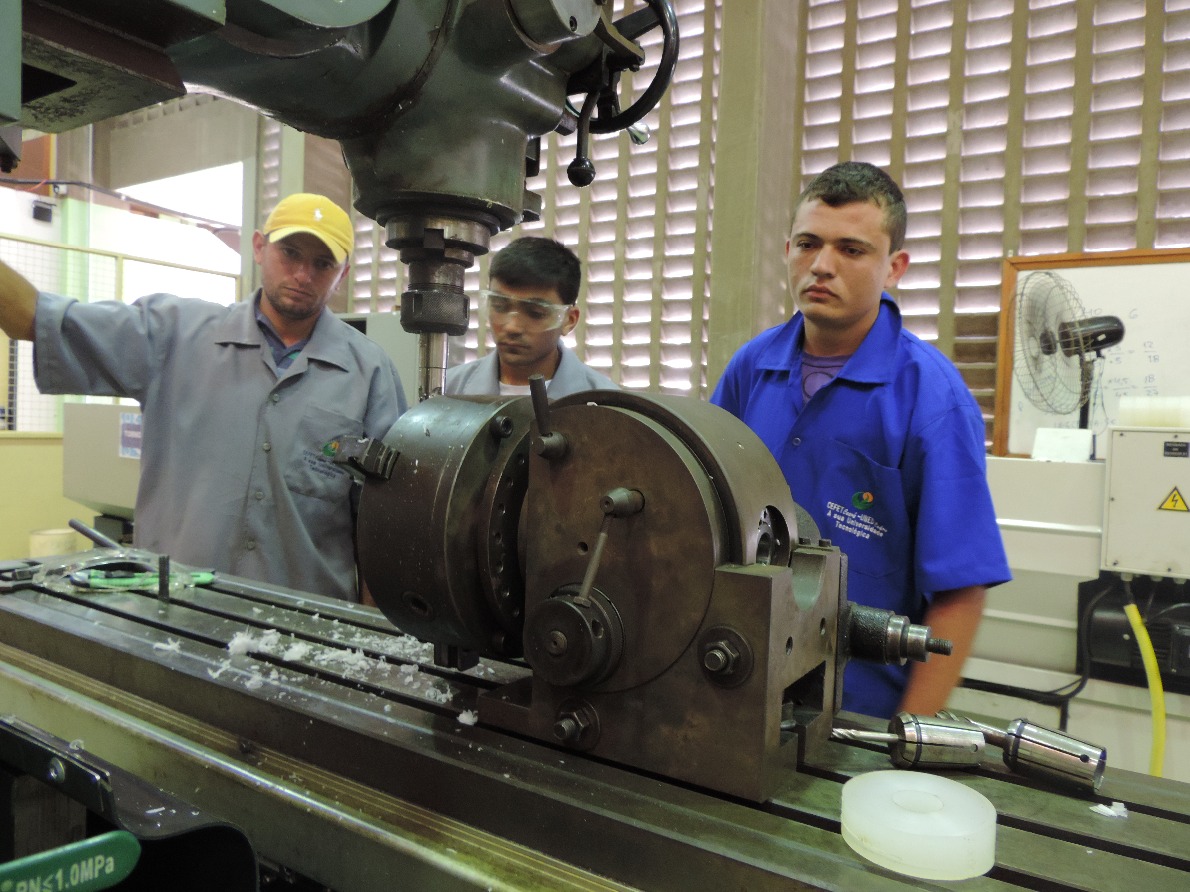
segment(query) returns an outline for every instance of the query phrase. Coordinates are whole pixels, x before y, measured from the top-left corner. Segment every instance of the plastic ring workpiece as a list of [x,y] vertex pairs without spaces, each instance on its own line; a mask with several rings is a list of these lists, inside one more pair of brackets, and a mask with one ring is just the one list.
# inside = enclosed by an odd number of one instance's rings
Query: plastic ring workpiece
[[889,770],[869,773],[847,780],[842,789],[842,835],[849,846],[859,854],[885,868],[917,878],[937,880],[961,880],[983,875],[995,864],[996,810],[986,797],[960,783],[934,775]]

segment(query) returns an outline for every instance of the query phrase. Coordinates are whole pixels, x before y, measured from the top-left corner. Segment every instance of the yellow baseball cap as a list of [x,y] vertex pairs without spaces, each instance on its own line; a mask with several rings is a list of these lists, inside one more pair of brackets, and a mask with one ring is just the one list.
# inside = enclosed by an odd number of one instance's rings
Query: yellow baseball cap
[[350,256],[354,243],[354,231],[348,214],[331,200],[321,195],[306,193],[294,193],[280,201],[269,216],[262,231],[271,243],[297,233],[309,233],[321,240],[330,250],[338,264]]

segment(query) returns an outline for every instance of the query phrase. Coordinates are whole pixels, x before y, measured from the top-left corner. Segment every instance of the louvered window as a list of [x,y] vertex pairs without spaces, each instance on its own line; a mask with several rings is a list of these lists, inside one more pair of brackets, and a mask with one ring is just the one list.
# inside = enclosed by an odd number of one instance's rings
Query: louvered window
[[261,115],[259,122],[258,139],[258,163],[257,202],[260,225],[281,199],[281,171],[282,125],[273,118]]
[[885,166],[903,184],[911,215],[907,247],[913,260],[897,294],[909,327],[951,355],[991,418],[1002,258],[1007,255],[1094,251],[1186,245],[1190,233],[1190,6],[1185,0],[1155,4],[1137,0],[981,0],[801,0],[806,29],[804,67],[804,130],[794,158],[799,183],[835,161],[852,158]]

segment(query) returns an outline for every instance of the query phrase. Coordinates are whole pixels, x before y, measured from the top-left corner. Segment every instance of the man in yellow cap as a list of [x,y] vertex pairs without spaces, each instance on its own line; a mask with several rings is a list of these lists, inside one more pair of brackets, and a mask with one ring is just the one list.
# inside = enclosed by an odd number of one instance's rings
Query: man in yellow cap
[[354,560],[354,518],[357,493],[350,475],[333,462],[336,441],[344,437],[382,437],[407,406],[395,366],[380,347],[325,308],[348,268],[354,233],[347,213],[323,196],[297,193],[281,201],[253,237],[253,252],[261,272],[261,288],[250,300],[228,306],[165,294],[153,294],[130,304],[108,301],[89,304],[42,292],[0,262],[0,326],[11,338],[34,340],[36,380],[41,392],[122,396],[139,400],[143,413],[141,472],[135,516],[135,545],[186,563],[341,599],[358,600]]

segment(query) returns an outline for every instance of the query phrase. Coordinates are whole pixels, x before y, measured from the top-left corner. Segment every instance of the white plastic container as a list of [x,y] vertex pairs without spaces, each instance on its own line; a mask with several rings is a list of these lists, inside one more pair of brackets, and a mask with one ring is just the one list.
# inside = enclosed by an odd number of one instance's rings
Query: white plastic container
[[37,530],[30,533],[29,546],[29,557],[33,558],[71,554],[79,550],[77,533],[71,528]]

